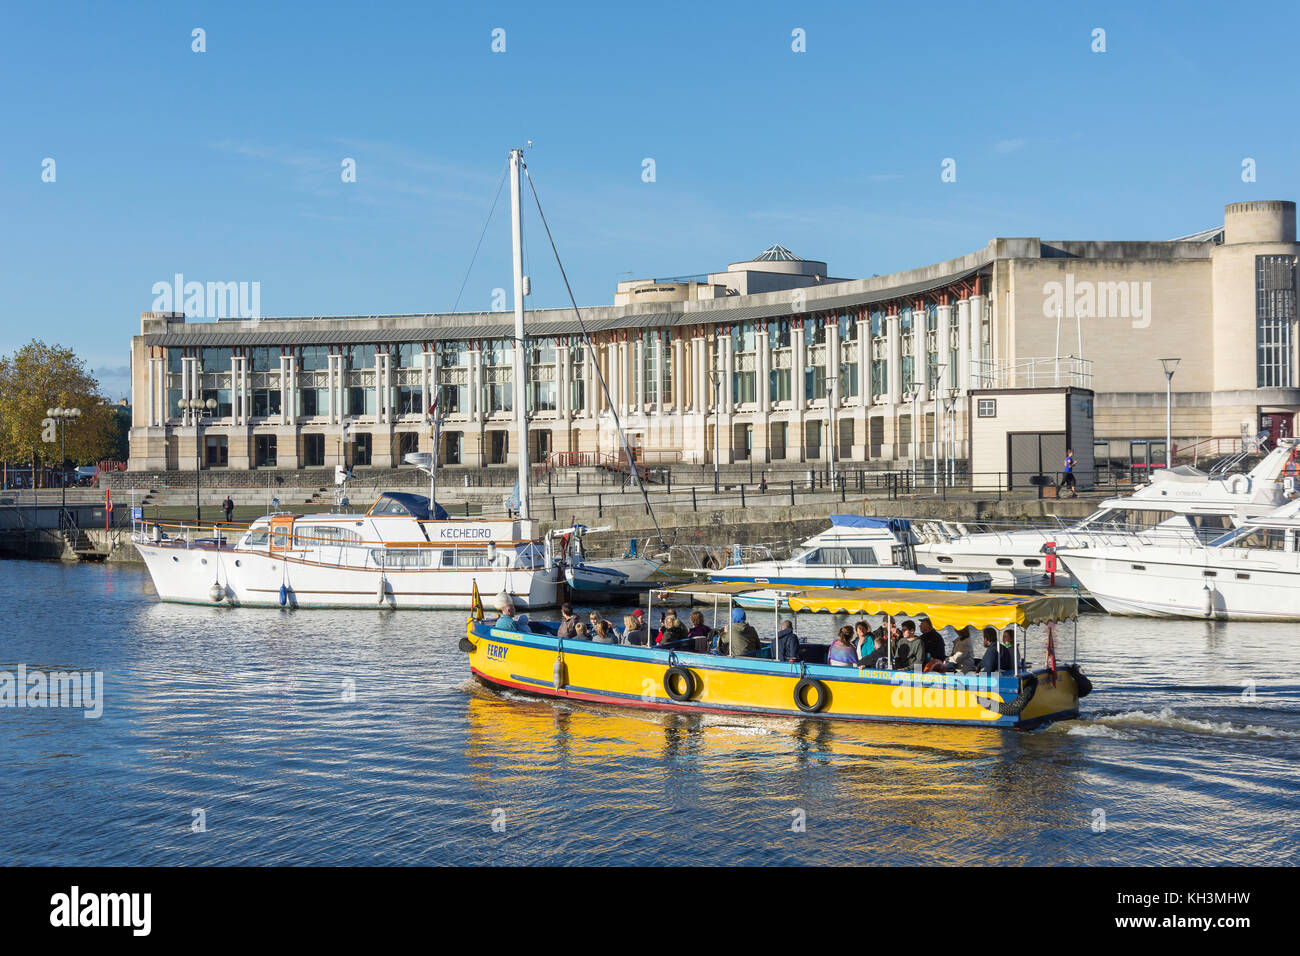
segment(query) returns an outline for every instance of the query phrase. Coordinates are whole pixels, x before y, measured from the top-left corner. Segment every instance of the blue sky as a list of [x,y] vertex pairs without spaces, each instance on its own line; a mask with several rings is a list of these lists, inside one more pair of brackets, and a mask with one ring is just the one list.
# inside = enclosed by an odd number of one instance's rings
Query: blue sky
[[[609,304],[618,279],[709,272],[780,242],[801,256],[829,261],[831,274],[853,278],[924,265],[980,248],[993,236],[1160,240],[1220,223],[1226,201],[1298,198],[1294,3],[888,4],[621,4],[227,3],[7,4],[0,13],[0,77],[5,93],[0,135],[0,354],[38,336],[79,350],[114,398],[127,389],[128,343],[160,280],[260,282],[263,316],[447,311],[455,302],[510,146],[534,140],[528,159],[580,305]],[[490,308],[492,288],[509,285],[508,217],[503,195],[459,309]],[[534,307],[563,305],[564,292],[538,226],[527,226]],[[356,160],[357,182],[341,182],[342,159]],[[956,159],[956,182],[940,182],[943,159]],[[206,53],[191,51],[193,28],[206,31]],[[1242,182],[1241,162],[1255,159],[1257,182]],[[1105,29],[1106,53],[1092,53],[1093,29]],[[506,52],[491,52],[493,29],[505,29]],[[806,53],[791,51],[794,29],[806,31]],[[55,182],[41,182],[43,159],[55,159]],[[642,182],[642,159],[655,160],[656,181]]]

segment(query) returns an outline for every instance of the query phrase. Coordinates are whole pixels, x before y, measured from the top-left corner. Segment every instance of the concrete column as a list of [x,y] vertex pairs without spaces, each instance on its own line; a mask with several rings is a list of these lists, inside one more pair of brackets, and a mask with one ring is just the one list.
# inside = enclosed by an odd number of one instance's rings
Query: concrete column
[[672,405],[675,411],[680,415],[685,403],[683,366],[682,365],[683,351],[682,338],[678,335],[673,335],[671,341],[672,369],[671,379],[672,383]]
[[971,370],[970,343],[969,299],[962,299],[957,302],[956,317],[958,336],[958,362],[956,383],[959,390],[964,394],[970,387]]
[[981,387],[982,381],[981,363],[983,358],[982,347],[982,333],[985,305],[985,295],[973,295],[970,299],[970,312],[969,316],[970,334],[971,387],[977,388]]
[[927,331],[927,318],[925,310],[915,310],[911,312],[912,322],[912,347],[914,385],[919,391],[919,401],[924,402],[929,398]]
[[902,388],[902,375],[900,317],[896,312],[886,316],[887,330],[887,387],[886,392],[888,403],[892,406],[896,406],[901,402]]
[[[468,351],[467,377],[468,381],[468,400],[467,405],[470,422],[478,420],[484,414],[483,410],[481,349],[473,348]],[[470,432],[464,433],[468,436]]]
[[[426,351],[422,351],[420,358],[421,375],[420,376],[422,407],[427,418],[431,408],[430,384],[434,355]],[[439,450],[434,448],[435,457]]]
[[[831,403],[838,409],[840,395],[839,377],[840,367],[840,348],[839,329],[837,323],[829,323],[826,330],[826,371],[827,383],[832,389]],[[828,421],[830,416],[828,411]]]
[[157,390],[156,379],[157,373],[156,360],[150,355],[147,359],[147,376],[148,398],[147,419],[148,425],[152,427],[158,425],[157,402]]
[[[771,363],[770,338],[769,332],[765,329],[759,329],[756,335],[756,385],[757,409],[760,415],[766,415],[771,408],[770,391]],[[767,446],[766,433],[763,437],[763,446]]]
[[[804,373],[807,366],[807,356],[804,325],[799,325],[791,329],[792,341],[791,394],[793,402],[793,408],[797,411],[802,411],[806,405],[804,382]],[[798,437],[798,444],[802,449],[803,443],[802,429]],[[786,437],[789,445],[789,436]],[[800,430],[802,425],[800,419]]]
[[[858,375],[859,379],[858,406],[864,409],[869,408],[871,400],[872,339],[870,322],[869,318],[857,320],[858,360]],[[868,441],[864,437],[864,444]]]
[[630,344],[631,359],[633,367],[633,387],[630,391],[634,411],[639,413],[645,410],[647,397],[645,388],[646,366],[646,360],[644,340],[638,335],[637,339]]
[[597,398],[596,394],[597,384],[595,376],[595,363],[598,352],[594,347],[588,350],[584,342],[583,349],[584,400],[582,412],[583,417],[590,418],[594,417],[597,409]]
[[937,310],[937,330],[939,363],[945,366],[941,372],[937,385],[942,394],[946,394],[947,389],[954,387],[956,369],[953,366],[951,343],[951,326],[953,309],[951,305],[938,305]]
[[722,366],[723,370],[722,394],[722,412],[728,416],[734,411],[735,405],[734,375],[735,365],[734,340],[730,335],[720,336],[718,341],[721,349]]

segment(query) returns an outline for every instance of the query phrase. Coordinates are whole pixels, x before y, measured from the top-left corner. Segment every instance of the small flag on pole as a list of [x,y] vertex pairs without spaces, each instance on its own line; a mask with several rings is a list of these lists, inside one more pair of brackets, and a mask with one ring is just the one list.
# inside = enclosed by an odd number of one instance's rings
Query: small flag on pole
[[1056,622],[1047,622],[1046,630],[1047,634],[1047,646],[1046,651],[1050,673],[1050,681],[1052,686],[1055,687],[1057,682],[1057,665],[1055,643]]
[[472,615],[474,620],[480,621],[484,620],[484,610],[476,579],[472,579]]

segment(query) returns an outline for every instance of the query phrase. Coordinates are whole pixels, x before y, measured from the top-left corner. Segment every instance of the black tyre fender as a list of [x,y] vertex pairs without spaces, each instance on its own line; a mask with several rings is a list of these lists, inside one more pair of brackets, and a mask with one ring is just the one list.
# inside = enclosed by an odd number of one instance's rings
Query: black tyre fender
[[[794,701],[799,710],[804,713],[813,714],[821,712],[829,701],[830,693],[828,687],[819,680],[805,676],[798,681],[793,690]],[[811,701],[806,698],[809,690],[815,691],[815,698]]]
[[1076,682],[1079,699],[1087,696],[1093,691],[1093,684],[1077,664],[1072,664],[1067,668]]
[[461,651],[467,653],[472,653],[476,647],[475,643],[467,637],[460,638],[458,646]]
[[1033,697],[1038,685],[1038,679],[1036,675],[1030,674],[1026,678],[1026,682],[1019,693],[1012,701],[1000,703],[986,697],[977,697],[978,704],[988,710],[993,711],[1002,716],[1015,716],[1020,714]]
[[[668,696],[675,701],[682,702],[688,701],[696,694],[698,687],[698,682],[693,672],[684,667],[673,665],[666,670],[663,679],[663,687]],[[684,690],[678,692],[676,678],[681,680]]]

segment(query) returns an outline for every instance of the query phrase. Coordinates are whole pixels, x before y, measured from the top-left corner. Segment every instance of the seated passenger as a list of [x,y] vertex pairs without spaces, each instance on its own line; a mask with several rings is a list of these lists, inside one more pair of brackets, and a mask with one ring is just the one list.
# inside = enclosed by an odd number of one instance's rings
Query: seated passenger
[[723,637],[726,647],[726,652],[729,656],[736,657],[744,656],[760,648],[760,641],[757,632],[751,625],[747,623],[745,611],[741,608],[733,608],[731,616],[732,623],[727,629]]
[[1002,669],[1010,671],[1015,670],[1013,662],[1014,648],[1014,633],[1013,629],[1009,628],[1002,633],[1002,642],[999,649]]
[[909,620],[903,622],[900,627],[900,639],[895,650],[895,669],[921,671],[926,663],[927,655],[924,644],[916,634],[916,624]]
[[857,649],[854,642],[855,636],[853,628],[848,625],[843,625],[839,630],[836,639],[828,648],[826,663],[832,666],[854,666],[858,660]]
[[959,629],[950,654],[947,659],[948,670],[959,673],[968,673],[975,669],[974,654],[972,636],[973,628],[969,626]]
[[516,612],[512,602],[507,598],[503,596],[498,599],[496,606],[499,612],[499,617],[493,625],[495,629],[514,631],[520,629],[517,625],[515,618]]
[[605,644],[615,644],[619,643],[619,639],[612,626],[606,621],[602,620],[595,626],[595,633],[594,642]]
[[562,620],[557,631],[558,638],[573,638],[576,633],[575,627],[580,623],[577,616],[574,612],[572,607],[568,602],[561,606],[561,612]]
[[659,633],[657,639],[657,644],[670,644],[688,637],[687,629],[679,620],[675,611],[670,609],[663,616]]
[[647,632],[642,618],[630,614],[624,616],[624,630],[623,639],[625,644],[643,646],[647,644]]
[[920,619],[919,637],[925,647],[929,660],[941,662],[945,660],[947,654],[944,637],[935,629],[928,616]]
[[588,626],[585,622],[577,621],[575,625],[574,639],[579,640],[591,640],[591,635],[589,631]]
[[799,661],[799,640],[794,630],[794,622],[786,618],[782,623],[777,635],[777,654],[779,659],[785,661]]
[[704,613],[698,610],[692,610],[689,616],[690,627],[686,636],[691,638],[702,637],[708,637],[710,633],[710,628],[704,622]]
[[978,669],[981,672],[987,674],[1011,669],[1011,660],[1009,650],[1005,654],[1001,654],[997,645],[998,632],[996,628],[991,626],[984,628],[983,635],[984,654]]
[[861,620],[854,625],[855,637],[855,645],[860,659],[873,653],[875,646],[875,638],[867,620]]
[[892,668],[892,661],[888,642],[885,637],[885,628],[881,627],[874,637],[874,650],[869,654],[861,658],[858,663],[859,667],[865,669],[879,669],[886,670]]
[[599,613],[595,611],[589,612],[588,624],[589,632],[594,635],[599,624],[603,622],[612,633],[614,629],[612,622],[603,619]]

